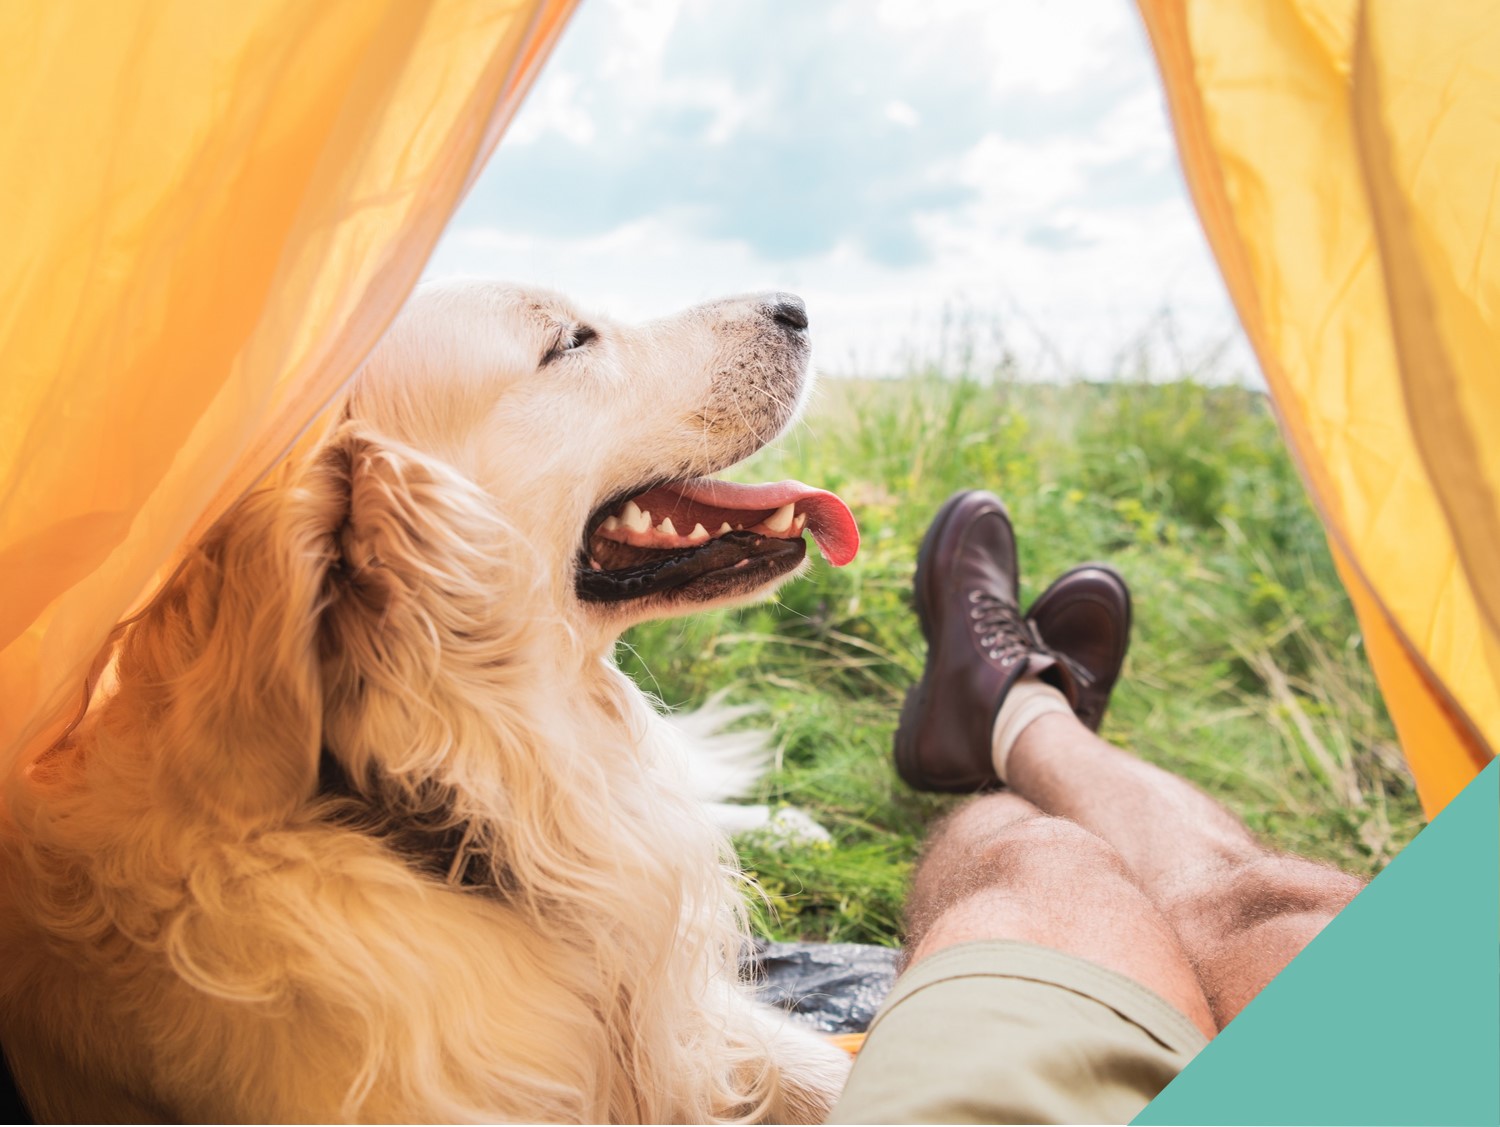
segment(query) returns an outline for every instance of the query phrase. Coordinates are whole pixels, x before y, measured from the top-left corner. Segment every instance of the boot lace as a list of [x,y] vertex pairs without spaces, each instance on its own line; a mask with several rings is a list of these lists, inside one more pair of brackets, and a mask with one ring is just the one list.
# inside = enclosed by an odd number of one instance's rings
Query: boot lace
[[1015,603],[981,589],[975,589],[968,592],[970,622],[979,637],[979,642],[991,660],[998,660],[1007,665],[1018,663],[1034,652],[1048,656],[1066,668],[1080,686],[1090,685],[1094,679],[1090,673],[1071,657],[1047,645],[1033,622],[1024,618]]

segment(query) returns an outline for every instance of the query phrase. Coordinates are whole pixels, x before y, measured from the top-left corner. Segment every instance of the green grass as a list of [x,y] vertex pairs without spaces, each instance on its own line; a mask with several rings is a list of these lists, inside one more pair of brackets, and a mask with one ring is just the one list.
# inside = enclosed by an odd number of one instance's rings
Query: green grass
[[762,605],[638,627],[621,650],[621,662],[642,687],[674,706],[695,704],[726,685],[733,700],[764,701],[777,733],[779,757],[759,800],[803,806],[833,832],[835,845],[779,851],[745,839],[740,856],[766,893],[755,909],[757,927],[767,936],[894,943],[900,937],[902,893],[925,825],[951,801],[906,791],[890,765],[890,740],[904,692],[920,672],[924,651],[909,597],[917,546],[935,508],[957,488],[987,487],[1005,498],[1017,527],[1025,600],[1074,562],[1105,558],[1123,571],[1133,588],[1136,614],[1132,650],[1103,729],[1106,737],[1194,781],[1239,813],[1266,842],[1367,875],[1378,871],[1421,827],[1419,806],[1365,658],[1357,624],[1263,396],[1238,388],[1209,388],[1190,382],[1047,386],[919,378],[888,382],[826,381],[803,426],[732,474],[744,481],[793,477],[838,491],[856,512],[864,538],[859,559],[839,571],[817,561],[810,574]]

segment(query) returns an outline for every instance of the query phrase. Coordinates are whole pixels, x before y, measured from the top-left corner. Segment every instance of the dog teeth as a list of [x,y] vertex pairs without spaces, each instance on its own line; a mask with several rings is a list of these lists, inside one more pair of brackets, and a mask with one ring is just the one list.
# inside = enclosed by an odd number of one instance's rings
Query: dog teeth
[[[697,545],[733,532],[745,531],[746,525],[722,521],[717,531],[711,532],[700,522],[695,522],[690,533],[683,534],[678,531],[671,517],[664,516],[653,528],[651,511],[641,509],[636,500],[628,500],[616,515],[607,516],[596,531],[627,543],[649,545],[650,539],[644,542],[626,538],[625,534],[652,534],[656,537]],[[807,524],[807,515],[795,512],[795,503],[787,503],[755,525],[754,531],[779,537],[800,537]]]
[[590,558],[590,566],[591,570],[596,571],[602,570],[600,563],[596,559]]
[[767,530],[778,535],[787,532],[791,527],[794,517],[794,503],[786,503],[771,516],[763,522]]
[[627,501],[620,513],[619,521],[629,531],[646,533],[651,527],[650,515],[649,511],[642,511],[634,500]]

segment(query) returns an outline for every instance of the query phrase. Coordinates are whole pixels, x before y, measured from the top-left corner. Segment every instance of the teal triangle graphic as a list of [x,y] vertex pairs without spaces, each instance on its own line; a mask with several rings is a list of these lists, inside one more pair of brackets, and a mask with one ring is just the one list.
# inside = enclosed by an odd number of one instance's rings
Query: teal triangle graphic
[[1462,792],[1133,1122],[1137,1124],[1391,1125],[1500,1124],[1500,762],[1494,762]]

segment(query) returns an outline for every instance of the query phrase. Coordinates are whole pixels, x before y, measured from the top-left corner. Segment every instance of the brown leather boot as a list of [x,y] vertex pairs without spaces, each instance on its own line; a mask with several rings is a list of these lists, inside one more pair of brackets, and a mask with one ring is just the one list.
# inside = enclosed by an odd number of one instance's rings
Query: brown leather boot
[[970,792],[998,783],[991,760],[992,732],[996,715],[1013,683],[1029,672],[1057,686],[1075,707],[1079,692],[1074,672],[1042,643],[1035,628],[1024,620],[1017,605],[1018,569],[1014,535],[1007,511],[998,497],[982,490],[957,493],[942,506],[925,536],[919,554],[914,589],[916,612],[929,647],[923,677],[907,696],[894,742],[898,774],[915,790]]
[[1132,617],[1130,592],[1121,574],[1108,564],[1090,563],[1071,568],[1048,587],[1025,614],[1046,646],[1068,663],[1077,683],[1074,711],[1082,723],[1097,733],[1128,648]]

